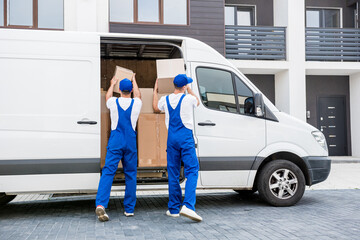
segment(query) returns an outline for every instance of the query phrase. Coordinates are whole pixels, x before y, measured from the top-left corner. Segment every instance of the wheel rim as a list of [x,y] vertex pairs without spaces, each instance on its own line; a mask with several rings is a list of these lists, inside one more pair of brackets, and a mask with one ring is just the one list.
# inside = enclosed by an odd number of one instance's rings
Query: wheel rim
[[278,169],[271,174],[269,181],[269,188],[272,194],[276,197],[280,199],[288,199],[295,195],[296,192],[298,188],[298,180],[296,176],[291,170],[287,169]]

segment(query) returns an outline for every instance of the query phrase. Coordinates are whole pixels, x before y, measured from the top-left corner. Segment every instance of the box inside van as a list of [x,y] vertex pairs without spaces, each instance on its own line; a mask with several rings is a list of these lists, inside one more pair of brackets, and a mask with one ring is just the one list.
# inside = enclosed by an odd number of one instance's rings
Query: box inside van
[[[148,42],[144,43],[136,41],[122,39],[118,41],[112,37],[111,39],[101,38],[101,45],[101,107],[101,169],[105,165],[106,147],[111,130],[109,111],[106,107],[105,100],[105,95],[110,85],[110,81],[114,75],[114,72],[117,66],[131,70],[136,74],[136,79],[142,95],[143,106],[137,124],[138,168],[138,183],[148,184],[155,183],[167,183],[166,156],[166,148],[167,132],[164,113],[153,113],[152,105],[153,89],[156,79],[159,78],[159,98],[172,92],[173,88],[172,83],[172,78],[175,72],[181,73],[185,73],[185,64],[179,68],[179,63],[183,63],[182,54],[180,47],[181,42],[165,43],[155,42]],[[114,185],[123,183],[125,179],[120,161],[114,180]],[[119,93],[114,92],[114,97],[120,97]],[[184,178],[182,170],[181,179]],[[170,60],[168,61],[158,61],[160,60]]]

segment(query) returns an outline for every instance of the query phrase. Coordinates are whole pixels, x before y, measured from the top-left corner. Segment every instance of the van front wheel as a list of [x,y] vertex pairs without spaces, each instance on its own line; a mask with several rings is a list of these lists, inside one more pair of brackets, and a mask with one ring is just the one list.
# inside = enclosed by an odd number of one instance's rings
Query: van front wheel
[[17,195],[7,195],[4,193],[0,193],[0,205],[4,205],[13,200],[16,196]]
[[297,203],[302,197],[304,193],[305,189],[305,178],[301,170],[298,166],[291,162],[286,160],[276,160],[270,162],[264,166],[261,170],[259,174],[258,183],[258,190],[261,198],[270,204],[274,206],[291,206]]

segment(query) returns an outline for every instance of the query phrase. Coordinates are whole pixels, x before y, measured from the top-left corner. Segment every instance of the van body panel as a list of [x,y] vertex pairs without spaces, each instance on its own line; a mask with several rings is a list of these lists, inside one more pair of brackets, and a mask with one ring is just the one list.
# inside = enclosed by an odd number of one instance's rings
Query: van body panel
[[304,157],[309,155],[307,153],[304,149],[297,145],[292,143],[286,142],[276,142],[268,145],[259,153],[258,158],[264,159],[273,154],[280,152],[289,152],[294,154],[300,157]]
[[[100,93],[99,89],[100,69],[100,39],[97,34],[77,33],[49,31],[5,30],[0,32],[0,77],[0,166],[8,166],[7,161],[17,161],[25,166],[24,161],[43,161],[45,167],[53,159],[66,165],[66,159],[96,159],[100,167]],[[51,168],[43,168],[37,169],[45,176],[33,178],[36,175],[20,175],[23,168],[19,167],[15,177],[7,176],[4,180],[12,178],[13,182],[9,185],[16,191],[30,191],[30,183],[43,179],[49,183],[38,182],[39,185],[44,184],[44,189],[34,185],[33,189],[37,191],[50,190],[52,185],[57,190],[67,190],[96,188],[97,183],[90,186],[94,181],[88,181],[86,174],[84,180],[78,181],[71,186],[61,182],[59,174],[52,174]],[[8,183],[1,183],[0,192],[8,192]],[[93,121],[98,124],[78,124],[79,121]],[[79,179],[78,174],[74,173],[75,179]]]
[[[300,157],[313,156],[328,156],[328,152],[323,148],[319,144],[315,139],[311,133],[318,130],[312,126],[296,118],[282,112],[276,112],[275,114],[279,121],[280,122],[267,121],[267,143],[268,147],[273,146],[279,146],[277,145],[272,145],[278,143],[286,144],[289,148],[289,152],[292,152]],[[259,156],[265,156],[264,154]],[[300,149],[304,151],[298,150]]]
[[97,190],[98,185],[100,177],[99,173],[85,173],[81,174],[49,174],[27,175],[14,175],[0,176],[0,191],[9,194],[37,192],[45,193],[46,192],[63,192],[61,193],[68,192],[76,193],[89,192],[93,192]]
[[252,187],[252,185],[248,185],[248,179],[251,172],[255,172],[257,171],[241,170],[229,170],[225,171],[218,170],[214,171],[201,171],[201,180],[203,184],[204,187],[208,186],[230,188],[239,188],[239,187],[243,188]]

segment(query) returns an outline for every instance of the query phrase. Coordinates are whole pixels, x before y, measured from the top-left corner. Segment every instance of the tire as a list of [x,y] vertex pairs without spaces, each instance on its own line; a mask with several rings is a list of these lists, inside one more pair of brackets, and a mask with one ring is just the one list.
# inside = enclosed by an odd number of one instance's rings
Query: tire
[[263,167],[260,172],[257,185],[260,197],[268,203],[273,206],[282,207],[291,206],[297,203],[302,197],[304,193],[306,184],[304,175],[299,167],[293,163],[289,161],[285,160],[276,160],[270,162]]
[[17,195],[7,195],[4,193],[0,193],[0,206],[3,205],[4,205],[13,200],[16,196]]

